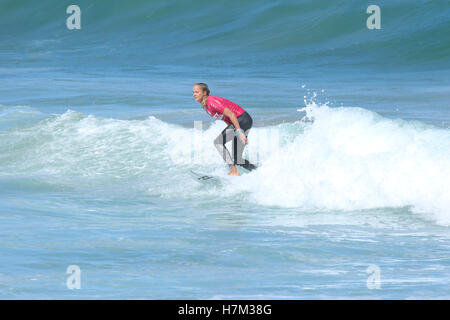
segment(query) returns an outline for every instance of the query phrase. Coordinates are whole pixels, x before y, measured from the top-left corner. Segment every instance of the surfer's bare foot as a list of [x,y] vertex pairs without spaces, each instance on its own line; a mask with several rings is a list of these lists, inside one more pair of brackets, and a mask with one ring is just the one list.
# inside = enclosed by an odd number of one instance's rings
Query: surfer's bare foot
[[238,170],[235,166],[234,166],[230,168],[230,173],[229,171],[228,175],[239,176],[240,174]]

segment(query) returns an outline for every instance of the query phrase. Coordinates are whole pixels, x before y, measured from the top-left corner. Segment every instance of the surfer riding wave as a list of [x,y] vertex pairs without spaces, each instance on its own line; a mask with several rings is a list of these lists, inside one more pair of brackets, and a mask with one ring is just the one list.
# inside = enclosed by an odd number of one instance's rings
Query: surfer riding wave
[[[207,84],[203,83],[196,83],[193,88],[193,96],[195,101],[199,102],[207,113],[216,120],[223,120],[228,125],[214,141],[214,145],[230,168],[229,175],[240,175],[236,165],[239,165],[250,171],[256,169],[256,166],[252,164],[247,160],[242,158],[242,156],[245,146],[248,142],[247,137],[253,123],[251,116],[242,108],[238,105],[228,100],[221,97],[211,96]],[[232,140],[232,144],[233,152],[233,158],[224,144]]]

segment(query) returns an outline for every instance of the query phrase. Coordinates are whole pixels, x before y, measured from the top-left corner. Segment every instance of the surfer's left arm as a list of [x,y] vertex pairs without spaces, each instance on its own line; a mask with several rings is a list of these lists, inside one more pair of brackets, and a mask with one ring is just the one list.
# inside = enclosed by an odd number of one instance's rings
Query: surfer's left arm
[[[223,113],[224,115],[228,117],[234,126],[236,131],[241,129],[237,118],[233,111],[226,107],[225,106]],[[239,135],[240,138],[244,145],[248,144],[248,141],[243,131]]]

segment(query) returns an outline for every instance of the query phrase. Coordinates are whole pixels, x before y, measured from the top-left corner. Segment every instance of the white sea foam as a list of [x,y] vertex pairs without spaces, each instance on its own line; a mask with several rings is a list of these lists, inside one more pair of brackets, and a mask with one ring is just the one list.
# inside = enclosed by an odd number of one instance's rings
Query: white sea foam
[[283,144],[265,160],[262,167],[249,175],[235,186],[248,191],[253,201],[259,204],[286,207],[294,207],[345,210],[353,210],[383,207],[396,207],[411,206],[412,210],[445,225],[450,225],[450,131],[426,126],[417,122],[408,122],[383,118],[372,112],[358,108],[332,108],[311,104],[300,110],[306,112],[304,119],[314,120],[304,127],[304,132],[295,136],[292,141]]

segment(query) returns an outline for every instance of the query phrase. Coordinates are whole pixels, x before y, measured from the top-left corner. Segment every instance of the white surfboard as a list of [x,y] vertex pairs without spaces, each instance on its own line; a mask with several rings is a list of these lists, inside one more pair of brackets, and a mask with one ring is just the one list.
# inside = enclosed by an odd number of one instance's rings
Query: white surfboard
[[197,181],[202,183],[215,184],[220,184],[221,182],[220,177],[208,174],[200,173],[201,172],[196,172],[192,170],[190,170],[190,174],[193,179]]

